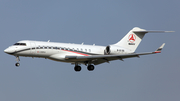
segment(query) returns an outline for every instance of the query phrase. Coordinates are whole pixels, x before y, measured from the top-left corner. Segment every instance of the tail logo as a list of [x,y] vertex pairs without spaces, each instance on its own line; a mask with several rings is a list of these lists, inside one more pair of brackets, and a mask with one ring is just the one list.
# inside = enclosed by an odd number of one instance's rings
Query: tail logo
[[134,34],[130,34],[128,38],[129,40],[129,42],[134,43],[136,39],[136,36]]

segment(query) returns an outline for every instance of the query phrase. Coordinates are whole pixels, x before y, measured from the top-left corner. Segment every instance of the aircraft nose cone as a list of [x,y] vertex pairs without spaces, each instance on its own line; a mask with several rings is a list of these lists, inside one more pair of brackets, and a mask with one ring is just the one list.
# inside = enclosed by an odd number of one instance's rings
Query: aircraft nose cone
[[9,50],[7,49],[4,50],[5,53],[9,53]]
[[8,53],[8,49],[5,49],[4,52],[7,53]]
[[8,48],[4,50],[4,52],[9,54],[15,52],[11,49]]

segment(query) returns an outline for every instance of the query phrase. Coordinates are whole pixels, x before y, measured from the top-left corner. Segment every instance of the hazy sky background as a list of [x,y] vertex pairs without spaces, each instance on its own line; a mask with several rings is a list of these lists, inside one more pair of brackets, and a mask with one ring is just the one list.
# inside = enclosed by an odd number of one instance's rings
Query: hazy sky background
[[[0,0],[0,40],[1,46],[0,59],[1,63],[0,72],[0,101],[180,101],[180,51],[179,42],[180,44],[180,27],[180,1],[176,0],[88,0],[53,0],[49,1],[45,0]],[[119,60],[111,62],[110,64],[106,63],[97,66],[93,72],[89,72],[83,64],[81,72],[74,72],[74,65],[66,63],[57,62],[46,59],[24,57],[20,57],[21,61],[20,62],[21,66],[19,68],[15,67],[15,57],[4,53],[4,49],[20,40],[36,40],[45,41],[50,40],[54,42],[78,43],[103,45],[106,46],[118,42],[132,27],[138,27],[150,30],[170,30],[177,31],[174,33],[150,33],[146,35],[136,51],[137,52],[150,52],[156,50],[162,43],[166,43],[166,44],[161,54],[142,56],[139,58],[135,58],[127,59],[123,62]]]

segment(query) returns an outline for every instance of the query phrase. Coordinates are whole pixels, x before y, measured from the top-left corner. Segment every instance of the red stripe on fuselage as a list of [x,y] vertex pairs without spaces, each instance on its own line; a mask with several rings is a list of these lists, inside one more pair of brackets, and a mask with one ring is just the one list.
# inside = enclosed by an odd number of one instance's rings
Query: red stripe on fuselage
[[90,56],[87,54],[85,54],[77,52],[66,50],[62,50],[65,51],[78,54],[86,56]]

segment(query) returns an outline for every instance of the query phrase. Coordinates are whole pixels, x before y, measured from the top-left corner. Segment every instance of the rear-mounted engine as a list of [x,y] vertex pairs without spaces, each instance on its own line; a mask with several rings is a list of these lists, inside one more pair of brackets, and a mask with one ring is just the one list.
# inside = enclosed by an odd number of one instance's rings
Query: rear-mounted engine
[[125,50],[121,47],[113,45],[110,45],[106,47],[104,51],[104,54],[107,55],[112,55],[125,53]]

